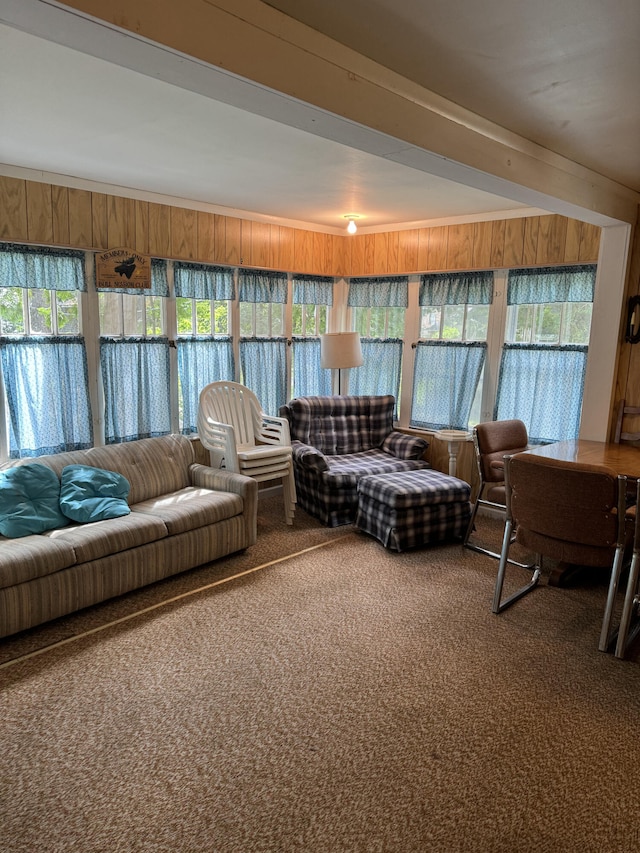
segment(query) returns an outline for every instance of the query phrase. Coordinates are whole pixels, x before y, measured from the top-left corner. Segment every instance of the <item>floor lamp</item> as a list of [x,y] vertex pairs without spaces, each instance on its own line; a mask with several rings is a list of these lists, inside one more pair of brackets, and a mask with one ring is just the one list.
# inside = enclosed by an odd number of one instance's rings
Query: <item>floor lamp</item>
[[320,335],[321,347],[321,368],[338,369],[338,394],[341,395],[341,369],[361,366],[364,363],[361,348],[359,332],[341,332],[339,333],[328,333]]

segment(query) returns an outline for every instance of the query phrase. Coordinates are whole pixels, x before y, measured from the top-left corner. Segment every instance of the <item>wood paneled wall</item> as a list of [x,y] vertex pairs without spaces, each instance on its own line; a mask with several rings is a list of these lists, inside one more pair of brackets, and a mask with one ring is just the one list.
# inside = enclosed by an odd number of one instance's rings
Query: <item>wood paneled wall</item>
[[124,246],[157,257],[335,276],[363,276],[447,270],[495,268],[597,261],[600,228],[558,215],[550,215],[349,236],[327,234],[54,185],[0,176],[0,241],[63,246],[98,251]]

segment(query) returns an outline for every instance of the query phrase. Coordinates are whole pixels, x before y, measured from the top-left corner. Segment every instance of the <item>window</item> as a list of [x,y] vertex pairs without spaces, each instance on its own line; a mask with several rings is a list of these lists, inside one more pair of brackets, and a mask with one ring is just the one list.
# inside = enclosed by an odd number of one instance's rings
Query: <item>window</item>
[[174,267],[174,286],[176,298],[178,382],[179,386],[179,419],[181,431],[185,434],[197,433],[197,415],[200,392],[204,386],[214,381],[227,380],[233,381],[235,377],[233,346],[231,334],[231,304],[235,296],[233,269],[209,265],[175,262]]
[[0,247],[0,361],[5,395],[0,402],[0,415],[6,427],[2,432],[0,458],[36,457],[45,454],[90,447],[93,442],[92,416],[88,390],[86,344],[80,333],[80,294],[86,290],[83,253],[5,244]]
[[494,276],[490,272],[448,273],[422,276],[419,295],[420,313],[420,339],[416,345],[411,416],[410,425],[435,430],[445,428],[468,429],[470,424],[479,422],[483,374]]
[[293,290],[292,321],[292,396],[331,395],[331,371],[320,368],[320,335],[327,331],[329,309],[333,304],[333,278],[327,277],[294,275],[292,280]]
[[239,273],[240,293],[239,297],[240,335],[245,338],[271,338],[285,335],[284,307],[287,301],[287,291],[288,287],[286,274],[262,270],[250,271],[241,269]]
[[531,443],[542,443],[578,437],[595,283],[595,265],[575,267],[510,270],[507,294],[507,327],[501,361],[494,419],[519,418],[526,422]]
[[353,394],[392,394],[396,400],[396,415],[399,409],[402,360],[404,341],[405,316],[408,305],[408,276],[385,278],[351,278],[349,285],[348,304],[352,311],[352,330],[360,333],[364,365],[351,370],[349,390]]
[[592,302],[563,302],[559,303],[529,304],[525,305],[510,305],[508,309],[505,340],[509,343],[574,344],[588,345],[591,324]]
[[142,294],[129,294],[118,292],[100,292],[98,296],[99,302],[100,330],[102,335],[113,337],[159,337],[165,333],[166,323],[163,300],[158,296]]
[[239,271],[240,340],[239,345],[241,382],[252,389],[260,401],[265,412],[271,415],[277,415],[280,406],[286,402],[287,392],[287,368],[284,307],[287,301],[288,287],[288,274],[263,270],[243,270]]
[[5,287],[0,289],[0,335],[77,335],[79,331],[79,294],[75,291],[59,291],[36,288]]
[[105,417],[105,440],[107,444],[167,434],[171,431],[169,343],[166,333],[166,298],[169,294],[166,262],[153,258],[151,266],[151,292],[140,293],[132,289],[120,288],[99,293],[100,325],[100,358],[104,395]]

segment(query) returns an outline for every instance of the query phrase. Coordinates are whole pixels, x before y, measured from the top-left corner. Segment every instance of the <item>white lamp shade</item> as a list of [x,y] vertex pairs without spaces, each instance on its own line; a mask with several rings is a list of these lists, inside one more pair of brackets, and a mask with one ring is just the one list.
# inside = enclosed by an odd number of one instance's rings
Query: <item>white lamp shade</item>
[[363,366],[363,359],[360,341],[360,336],[358,332],[342,332],[340,333],[328,333],[320,335],[321,345],[321,368],[330,368],[339,369]]

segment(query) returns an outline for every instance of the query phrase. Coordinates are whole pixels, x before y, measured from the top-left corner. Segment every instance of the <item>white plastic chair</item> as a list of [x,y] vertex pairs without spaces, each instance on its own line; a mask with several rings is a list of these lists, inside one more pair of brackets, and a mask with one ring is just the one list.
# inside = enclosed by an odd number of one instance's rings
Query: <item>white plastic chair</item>
[[282,482],[286,523],[293,524],[296,497],[289,426],[286,419],[270,416],[263,412],[259,400],[251,390],[241,384],[229,381],[217,381],[209,384],[202,389],[199,398],[198,421],[198,434],[203,446],[209,450],[211,466],[225,469],[251,477],[258,482],[281,478]]

